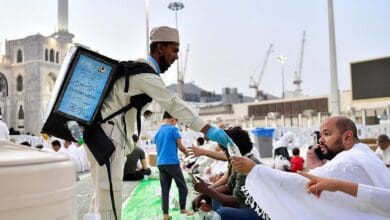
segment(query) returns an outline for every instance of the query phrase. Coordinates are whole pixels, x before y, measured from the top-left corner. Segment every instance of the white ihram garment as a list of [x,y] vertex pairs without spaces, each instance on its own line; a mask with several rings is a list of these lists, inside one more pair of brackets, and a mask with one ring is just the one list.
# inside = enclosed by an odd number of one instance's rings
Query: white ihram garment
[[375,213],[390,218],[390,189],[375,187],[362,184],[359,184],[358,187],[357,198],[360,209],[365,211],[366,212],[371,213]]
[[[257,205],[273,219],[369,219],[388,219],[376,213],[371,213],[361,209],[356,198],[341,192],[322,192],[321,197],[317,198],[307,193],[305,186],[308,181],[306,178],[297,174],[280,171],[261,165],[256,165],[247,176],[246,181],[246,190],[253,198]],[[390,172],[369,148],[363,144],[355,144],[352,149],[340,153],[334,158],[326,164],[321,167],[311,170],[310,173],[318,176],[335,178],[342,180],[385,188],[390,188]]]

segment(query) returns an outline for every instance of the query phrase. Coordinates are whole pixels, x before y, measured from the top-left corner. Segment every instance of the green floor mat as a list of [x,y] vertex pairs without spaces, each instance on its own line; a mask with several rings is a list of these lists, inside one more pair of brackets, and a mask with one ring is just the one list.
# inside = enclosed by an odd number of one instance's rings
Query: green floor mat
[[[122,219],[125,220],[133,220],[131,219],[140,220],[153,220],[162,219],[161,198],[161,189],[159,180],[153,179],[146,180],[142,180],[139,184],[134,190],[129,198],[123,203],[122,214]],[[170,195],[172,199],[170,199],[169,211],[169,215],[171,215],[173,220],[192,219],[190,220],[200,219],[196,213],[192,216],[186,216],[180,215],[179,211],[178,196],[178,191],[175,183],[172,180]],[[187,208],[191,207],[192,196],[191,189],[192,188],[188,187],[189,191],[187,198]]]

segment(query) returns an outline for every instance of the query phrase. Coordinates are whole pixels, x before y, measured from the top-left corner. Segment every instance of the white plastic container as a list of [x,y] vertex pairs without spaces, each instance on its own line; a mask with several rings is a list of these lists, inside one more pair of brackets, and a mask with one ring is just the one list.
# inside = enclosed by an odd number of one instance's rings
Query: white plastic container
[[14,220],[25,219],[36,220],[69,219],[73,220],[78,218],[77,217],[75,170],[74,165],[67,156],[58,153],[46,152],[42,152],[7,141],[0,141],[0,219],[10,219]]

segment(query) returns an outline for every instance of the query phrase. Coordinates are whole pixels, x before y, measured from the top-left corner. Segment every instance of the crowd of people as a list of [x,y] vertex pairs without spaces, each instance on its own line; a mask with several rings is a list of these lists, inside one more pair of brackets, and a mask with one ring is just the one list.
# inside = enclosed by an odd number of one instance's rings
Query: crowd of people
[[[290,157],[290,145],[295,137],[290,133],[286,133],[275,143],[274,150],[275,164],[271,167],[263,164],[256,149],[253,145],[248,131],[238,127],[228,128],[210,125],[193,112],[189,106],[166,87],[160,76],[177,60],[180,41],[177,29],[165,26],[153,28],[150,34],[150,53],[148,57],[137,61],[147,67],[143,73],[117,78],[98,112],[104,117],[111,115],[123,107],[139,100],[154,100],[165,110],[162,123],[156,134],[152,137],[145,132],[145,128],[151,121],[152,111],[144,111],[143,124],[140,139],[152,139],[156,146],[158,175],[161,189],[163,220],[171,219],[169,203],[171,183],[175,181],[179,194],[180,213],[190,216],[196,212],[204,219],[375,219],[388,219],[390,215],[389,197],[390,185],[390,142],[387,135],[379,135],[377,142],[378,148],[375,153],[365,144],[360,143],[356,127],[352,120],[343,116],[332,116],[323,121],[320,127],[319,143],[315,144],[307,151],[306,158],[300,157],[300,148],[294,148]],[[147,164],[145,150],[136,145],[139,138],[136,134],[135,125],[140,121],[141,109],[145,109],[145,103],[136,102],[144,108],[132,108],[128,111],[114,117],[106,123],[112,127],[110,133],[103,134],[113,143],[114,150],[109,159],[107,167],[102,167],[92,152],[93,146],[79,145],[67,140],[59,140],[49,136],[44,144],[33,146],[39,150],[67,154],[74,164],[76,172],[90,171],[95,190],[90,209],[98,212],[102,219],[120,219],[122,207],[122,181],[137,181],[151,174],[150,165]],[[190,146],[185,146],[188,142],[184,139],[176,126],[178,122],[195,131],[201,132],[203,136]],[[9,139],[9,130],[0,117],[0,139]],[[198,193],[192,202],[192,212],[186,203],[189,191],[193,189]],[[227,146],[238,146],[240,155],[230,155]],[[185,180],[186,172],[192,179],[190,186]],[[180,161],[179,150],[184,155]]]
[[[182,136],[177,126],[178,119],[165,112],[161,126],[152,140],[156,145],[158,174],[161,186],[162,206],[163,219],[170,219],[169,195],[172,180],[175,181],[179,194],[180,212],[189,216],[195,214],[207,219],[280,219],[284,218],[305,219],[317,214],[317,219],[339,218],[370,219],[387,219],[390,215],[388,203],[390,199],[389,137],[384,134],[377,136],[377,148],[374,153],[367,145],[360,143],[354,122],[343,116],[332,116],[321,124],[319,144],[307,151],[306,158],[301,157],[299,148],[290,146],[293,137],[288,133],[278,141],[274,148],[274,158],[283,157],[288,163],[281,167],[277,166],[278,160],[271,166],[263,165],[253,145],[248,132],[239,127],[225,128],[225,132],[238,147],[242,157],[231,156],[225,146],[199,136],[191,146],[184,146]],[[47,137],[44,144],[38,144],[34,147],[38,150],[66,154],[73,162],[78,173],[88,171],[90,165],[84,147],[70,141]],[[127,157],[122,174],[123,181],[140,181],[152,173],[144,149],[137,146],[138,136],[134,134],[132,138],[134,149]],[[186,203],[189,190],[196,191],[191,210]],[[191,184],[185,181],[186,172],[193,178]],[[322,155],[320,160],[317,151],[321,151]],[[0,139],[6,139],[10,137],[4,136]],[[178,151],[183,154],[180,158]],[[21,144],[29,146],[27,142]],[[288,155],[291,150],[292,156]]]
[[[280,219],[284,218],[305,219],[313,215],[318,215],[317,219],[339,218],[374,219],[387,219],[390,215],[388,203],[390,199],[389,137],[384,134],[377,136],[377,148],[374,153],[367,145],[360,143],[354,122],[343,116],[333,116],[324,121],[321,126],[319,143],[307,151],[306,158],[301,157],[299,148],[290,146],[293,137],[288,133],[278,141],[274,148],[274,158],[283,157],[288,163],[281,167],[277,167],[278,159],[272,167],[262,164],[257,152],[253,146],[248,131],[236,127],[225,129],[226,133],[239,148],[242,157],[230,156],[226,147],[216,142],[207,140],[199,136],[191,146],[184,146],[181,133],[177,127],[178,119],[165,112],[161,126],[152,140],[156,145],[158,174],[161,185],[162,207],[163,219],[170,219],[169,196],[172,180],[175,181],[179,194],[180,212],[187,215],[196,214],[206,219],[218,218],[223,219]],[[37,150],[67,154],[73,162],[78,173],[88,171],[90,166],[84,147],[70,141],[47,137],[45,143],[31,147]],[[135,146],[132,152],[127,156],[122,175],[123,181],[139,181],[152,173],[144,149],[137,146],[138,136],[134,134],[132,140]],[[192,211],[186,203],[189,190],[195,190],[197,195],[192,202]],[[186,172],[193,178],[191,184],[185,181]],[[322,155],[321,160],[315,151],[321,151]],[[9,139],[8,135],[0,139]],[[25,141],[24,145],[31,145]],[[288,155],[291,149],[292,156]],[[183,154],[179,157],[178,151]]]
[[[360,143],[354,122],[343,116],[333,116],[321,123],[319,144],[315,145],[307,151],[306,159],[300,156],[299,148],[292,148],[292,157],[288,155],[287,147],[291,141],[291,135],[286,133],[287,137],[280,139],[286,144],[279,144],[275,153],[275,157],[282,156],[288,157],[288,166],[281,169],[264,165],[253,151],[252,142],[247,131],[237,127],[226,129],[228,135],[239,148],[242,157],[231,157],[225,147],[213,142],[205,143],[202,137],[196,139],[196,143],[191,146],[183,147],[181,143],[181,137],[177,129],[172,127],[177,123],[177,118],[170,118],[170,123],[165,119],[156,136],[157,154],[158,160],[167,156],[165,151],[168,147],[171,151],[170,156],[175,155],[172,164],[176,171],[170,176],[170,180],[166,182],[166,170],[162,171],[166,165],[159,164],[161,187],[166,188],[166,183],[178,176],[176,183],[179,187],[180,207],[185,213],[190,213],[185,208],[184,199],[188,191],[183,183],[182,171],[190,173],[193,188],[198,194],[192,202],[192,207],[202,218],[211,219],[216,217],[222,219],[282,219],[286,218],[299,219],[307,219],[314,215],[319,219],[339,219],[343,218],[364,219],[385,219],[390,217],[388,202],[390,187],[390,171],[387,162],[383,157],[383,153],[377,156],[380,150],[385,152],[390,143],[387,135],[380,135],[377,139],[378,148],[375,153],[365,144]],[[162,193],[166,201],[163,206],[164,219],[169,219],[166,193]],[[161,138],[161,134],[167,126],[174,130],[175,136],[171,132],[165,133],[165,138]],[[176,156],[179,149],[186,157],[180,162]],[[210,170],[218,170],[216,180],[215,175],[211,175]],[[321,160],[315,151],[322,151]],[[173,143],[167,144],[168,137],[172,138]],[[186,166],[179,166],[182,162]],[[308,193],[316,195],[311,197]]]
[[[283,218],[306,219],[315,214],[319,215],[319,219],[352,217],[358,219],[366,218],[375,219],[385,219],[390,216],[389,208],[387,203],[390,184],[388,164],[382,153],[377,156],[367,145],[360,143],[355,124],[349,118],[341,116],[334,116],[323,122],[321,126],[319,144],[314,146],[307,152],[306,160],[300,156],[299,148],[292,148],[292,157],[289,157],[289,166],[282,170],[262,165],[258,159],[253,155],[252,144],[247,131],[237,127],[225,130],[231,139],[237,144],[243,157],[230,157],[226,148],[215,143],[205,145],[214,146],[210,150],[201,143],[203,138],[198,138],[195,144],[182,151],[196,158],[184,159],[186,172],[195,174],[192,183],[194,188],[199,194],[193,201],[193,210],[198,212],[202,216],[217,216],[223,219],[265,219],[272,218],[279,219]],[[390,143],[387,135],[380,135],[377,139],[377,147],[376,154],[381,151],[385,152]],[[213,179],[214,175],[208,175],[211,168],[216,168],[219,162],[226,163],[225,172],[218,172],[219,179]],[[333,194],[325,192],[323,196],[317,200],[305,192],[313,193],[318,198],[323,191],[337,192]],[[274,153],[276,157],[286,152],[279,149],[278,153]],[[322,159],[318,158],[316,151],[322,151]],[[347,194],[357,198],[352,200]],[[326,207],[323,211],[318,207]],[[175,137],[180,140],[180,135]],[[177,145],[174,149],[180,149]]]

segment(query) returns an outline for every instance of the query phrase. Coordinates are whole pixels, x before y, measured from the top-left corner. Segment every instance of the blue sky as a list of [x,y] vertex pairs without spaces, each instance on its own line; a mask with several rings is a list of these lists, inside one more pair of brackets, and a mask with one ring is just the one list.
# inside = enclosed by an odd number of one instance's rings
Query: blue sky
[[[250,74],[258,77],[259,73],[257,69],[263,62],[269,43],[274,43],[274,50],[271,55],[260,86],[265,91],[280,96],[282,88],[281,75],[281,66],[276,59],[280,54],[288,57],[285,66],[285,78],[286,90],[293,90],[294,71],[298,66],[302,31],[306,29],[306,41],[302,75],[302,85],[303,93],[309,95],[328,95],[330,87],[327,0],[245,0],[237,1],[215,0],[183,0],[185,8],[179,12],[178,18],[182,44],[180,49],[184,52],[189,42],[190,48],[185,82],[193,81],[202,88],[220,93],[222,87],[236,87],[246,95],[253,95],[253,91],[248,88]],[[76,36],[74,40],[115,59],[134,59],[145,55],[145,0],[69,0],[69,30]],[[334,0],[339,88],[347,91],[350,87],[350,62],[386,56],[390,56],[390,0]],[[17,0],[2,0],[0,12],[0,40],[3,45],[5,39],[15,39],[38,33],[48,35],[54,32],[57,24],[57,0],[37,0],[33,1]],[[162,0],[150,0],[150,27],[162,25],[175,26],[174,12],[166,8],[170,1]],[[168,84],[176,81],[176,64],[165,74],[164,80]]]

